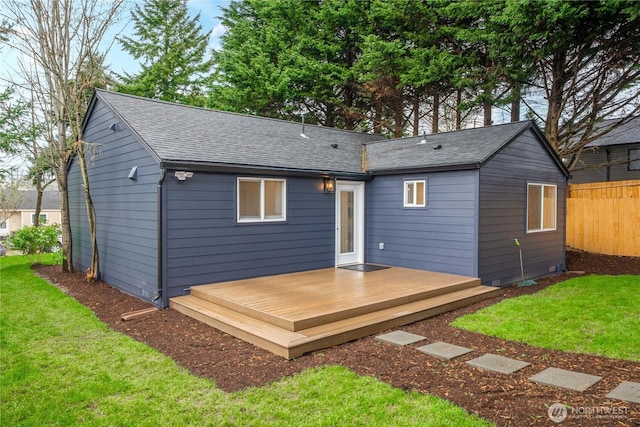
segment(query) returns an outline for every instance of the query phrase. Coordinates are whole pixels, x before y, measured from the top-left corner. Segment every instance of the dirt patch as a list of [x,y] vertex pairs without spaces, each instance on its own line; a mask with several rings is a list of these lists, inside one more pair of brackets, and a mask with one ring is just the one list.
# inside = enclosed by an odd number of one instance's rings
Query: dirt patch
[[[120,319],[123,313],[150,307],[147,303],[125,294],[103,282],[88,284],[81,272],[73,274],[61,273],[59,267],[35,266],[35,271],[92,310],[115,330],[122,332],[159,350],[195,374],[214,380],[218,387],[229,392],[252,386],[261,386],[310,367],[322,365],[343,365],[362,375],[374,376],[396,387],[441,396],[484,418],[506,426],[553,425],[547,414],[548,407],[557,402],[576,408],[580,413],[572,414],[561,425],[640,426],[640,406],[603,397],[622,381],[640,382],[640,363],[538,348],[516,342],[503,340],[450,327],[450,322],[461,315],[470,313],[506,298],[537,292],[552,284],[574,277],[577,273],[567,273],[539,280],[537,285],[529,287],[511,287],[504,289],[498,297],[402,327],[406,331],[427,336],[427,341],[413,346],[397,347],[382,343],[370,336],[328,349],[312,352],[294,360],[286,360],[172,310],[157,311],[125,322]],[[640,275],[640,258],[607,256],[569,250],[567,257],[567,270],[606,275],[631,274]],[[603,380],[583,393],[573,392],[539,385],[526,379],[550,366],[601,376]],[[514,374],[506,375],[481,371],[463,363],[488,352],[530,362],[530,366]],[[434,341],[443,341],[475,349],[470,353],[454,361],[444,362],[417,351],[414,347]],[[615,407],[620,418],[606,416],[598,418],[593,411],[609,411]]]

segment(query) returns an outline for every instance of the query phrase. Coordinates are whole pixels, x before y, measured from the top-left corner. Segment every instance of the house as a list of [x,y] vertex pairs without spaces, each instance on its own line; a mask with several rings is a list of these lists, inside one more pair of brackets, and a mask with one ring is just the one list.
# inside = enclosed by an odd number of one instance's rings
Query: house
[[[586,145],[578,160],[576,168],[572,173],[571,184],[617,181],[640,180],[640,117],[636,117],[620,126],[615,128],[596,140]],[[613,126],[618,120],[613,119],[602,122],[601,127]]]
[[[35,216],[35,210],[37,199],[37,190],[28,190],[22,192],[22,197],[17,208],[4,222],[0,223],[0,238],[4,238],[12,232],[34,224]],[[61,218],[60,197],[58,191],[45,191],[43,194],[40,215],[40,220],[47,224],[60,224]]]
[[[516,238],[524,251],[524,278],[535,278],[563,270],[565,261],[565,196],[568,172],[534,123],[529,121],[431,135],[388,140],[373,135],[174,104],[99,90],[94,92],[83,126],[84,140],[95,145],[89,168],[92,195],[96,208],[102,278],[122,290],[166,308],[170,298],[188,294],[191,286],[353,264],[371,263],[479,277],[485,285],[506,286],[522,279]],[[91,253],[78,160],[73,158],[68,171],[74,265],[84,270],[90,264]]]

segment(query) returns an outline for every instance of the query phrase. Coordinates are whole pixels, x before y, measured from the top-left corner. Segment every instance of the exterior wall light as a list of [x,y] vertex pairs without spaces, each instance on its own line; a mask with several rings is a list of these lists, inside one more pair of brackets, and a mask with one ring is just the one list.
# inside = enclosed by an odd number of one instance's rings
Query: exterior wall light
[[335,191],[335,182],[333,179],[329,178],[325,178],[324,181],[324,192],[330,194],[334,193]]
[[180,171],[176,171],[175,173],[175,177],[181,182],[186,181],[186,179],[190,178],[193,176],[193,172]]

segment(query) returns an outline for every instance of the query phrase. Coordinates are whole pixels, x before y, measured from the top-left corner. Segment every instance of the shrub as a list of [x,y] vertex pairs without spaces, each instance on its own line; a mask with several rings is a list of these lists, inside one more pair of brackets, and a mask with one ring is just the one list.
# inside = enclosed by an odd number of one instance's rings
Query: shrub
[[51,225],[42,225],[37,227],[33,226],[26,227],[14,232],[7,238],[7,242],[10,248],[16,250],[20,250],[24,254],[36,254],[56,251],[59,247],[60,226],[56,223]]

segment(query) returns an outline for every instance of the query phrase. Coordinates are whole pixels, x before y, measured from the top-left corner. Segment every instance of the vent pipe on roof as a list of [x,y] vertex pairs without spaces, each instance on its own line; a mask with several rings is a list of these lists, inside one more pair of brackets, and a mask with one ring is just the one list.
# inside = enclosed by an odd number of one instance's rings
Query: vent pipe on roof
[[426,131],[423,131],[423,138],[415,145],[422,145],[427,143],[426,135]]
[[301,114],[302,118],[302,134],[301,132],[300,136],[306,139],[310,138],[305,134],[305,114],[303,113]]

